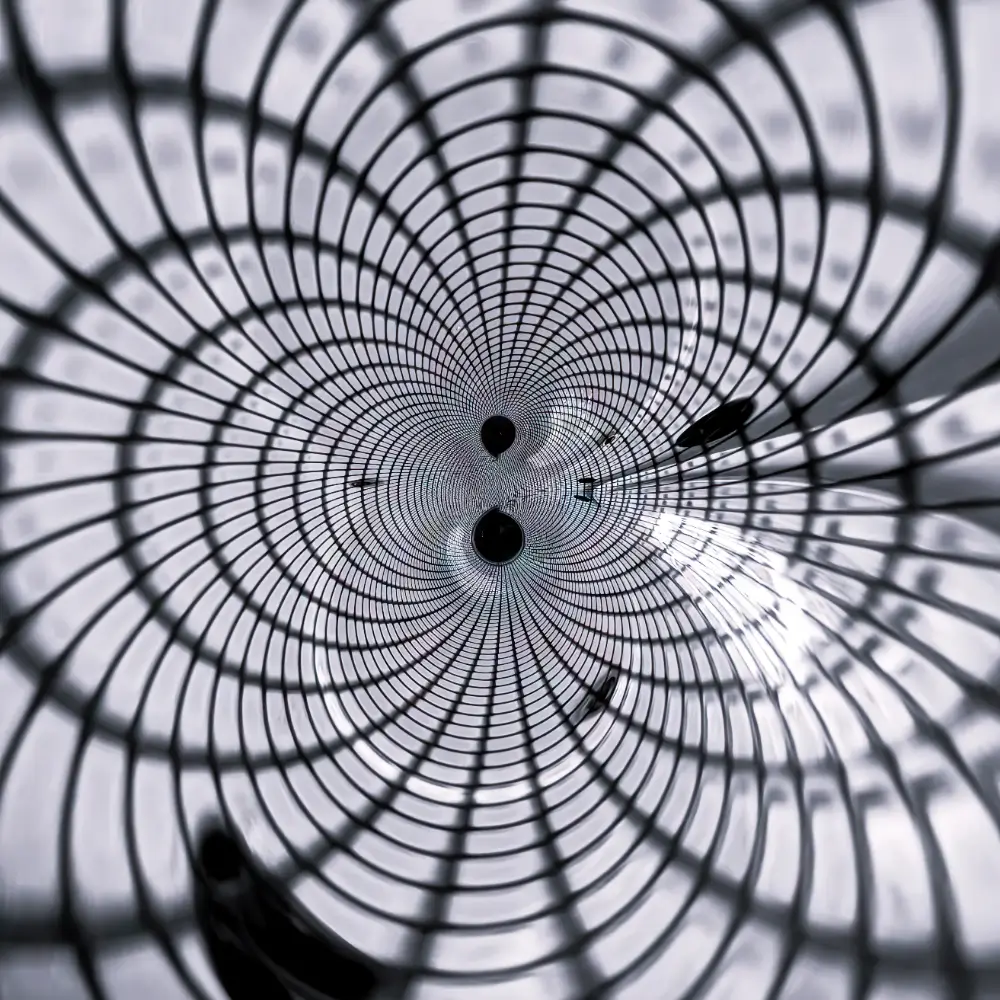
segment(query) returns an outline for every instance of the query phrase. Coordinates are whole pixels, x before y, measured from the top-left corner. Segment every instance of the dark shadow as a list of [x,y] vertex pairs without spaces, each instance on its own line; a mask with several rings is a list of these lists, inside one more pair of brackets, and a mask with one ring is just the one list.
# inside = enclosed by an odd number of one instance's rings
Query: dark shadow
[[600,685],[591,689],[581,705],[579,712],[581,722],[601,712],[610,704],[610,700],[616,688],[619,677],[619,671],[612,667],[605,675]]
[[231,1000],[292,1000],[300,995],[315,1000],[370,1000],[381,984],[380,972],[364,956],[331,933],[321,929],[300,905],[255,868],[245,844],[235,835],[214,824],[204,830],[197,851],[196,907],[198,920],[215,973]]
[[725,439],[743,429],[755,410],[755,403],[750,397],[725,403],[696,421],[677,438],[677,447],[682,448],[710,445]]
[[581,491],[575,495],[575,499],[588,502],[597,502],[594,497],[595,479],[589,478],[579,478],[578,483]]

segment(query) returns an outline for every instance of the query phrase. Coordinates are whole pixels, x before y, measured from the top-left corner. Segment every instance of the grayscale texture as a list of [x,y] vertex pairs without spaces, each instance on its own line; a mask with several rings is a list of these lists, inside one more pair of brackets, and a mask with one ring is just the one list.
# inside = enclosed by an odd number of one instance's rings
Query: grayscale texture
[[[209,815],[244,833],[257,859],[321,921],[369,955],[402,969],[405,1000],[947,1000],[1000,996],[1000,2],[974,0],[2,0],[0,25],[0,999],[11,1000],[223,1000],[192,917],[192,836]],[[524,527],[525,549],[506,565],[484,563],[470,543],[473,524],[497,505]],[[682,449],[683,431],[722,403],[750,398],[754,414],[729,438]],[[494,462],[478,436],[493,413],[514,421],[516,443]],[[608,705],[581,720],[579,705],[612,666],[621,671]]]

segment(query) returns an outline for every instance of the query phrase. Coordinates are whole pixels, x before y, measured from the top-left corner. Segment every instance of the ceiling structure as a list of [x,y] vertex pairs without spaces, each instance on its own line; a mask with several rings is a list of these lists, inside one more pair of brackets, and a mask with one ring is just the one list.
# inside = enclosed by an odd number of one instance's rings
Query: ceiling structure
[[401,974],[407,1000],[987,998],[1000,992],[1000,695],[1000,392],[1000,125],[1000,5],[988,0],[805,3],[776,0],[130,0],[4,0],[0,27],[0,998],[220,998],[192,914],[191,837],[209,815],[238,827],[259,859],[321,922]]

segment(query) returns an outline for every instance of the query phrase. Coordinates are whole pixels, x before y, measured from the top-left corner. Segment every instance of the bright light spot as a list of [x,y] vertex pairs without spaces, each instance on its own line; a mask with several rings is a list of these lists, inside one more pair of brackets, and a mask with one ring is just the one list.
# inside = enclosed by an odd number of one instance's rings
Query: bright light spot
[[831,603],[798,584],[792,577],[790,560],[751,540],[733,526],[716,524],[663,512],[652,527],[651,538],[658,547],[661,558],[672,567],[678,587],[695,600],[736,663],[770,689],[790,683],[801,684],[817,674],[817,665],[807,653],[813,646],[825,642],[842,615]]

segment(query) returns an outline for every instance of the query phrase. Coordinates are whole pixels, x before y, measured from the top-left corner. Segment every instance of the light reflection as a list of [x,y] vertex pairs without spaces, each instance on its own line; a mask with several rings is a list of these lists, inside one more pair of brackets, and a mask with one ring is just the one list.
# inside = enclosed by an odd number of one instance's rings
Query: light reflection
[[771,691],[791,682],[801,686],[817,675],[816,660],[809,652],[826,640],[843,615],[831,603],[798,583],[792,575],[792,561],[760,544],[733,526],[699,520],[667,511],[660,514],[652,528],[650,538],[658,547],[659,557],[675,571],[674,584],[694,601],[734,660],[745,669],[744,678],[752,678]]

